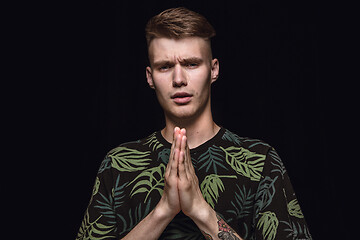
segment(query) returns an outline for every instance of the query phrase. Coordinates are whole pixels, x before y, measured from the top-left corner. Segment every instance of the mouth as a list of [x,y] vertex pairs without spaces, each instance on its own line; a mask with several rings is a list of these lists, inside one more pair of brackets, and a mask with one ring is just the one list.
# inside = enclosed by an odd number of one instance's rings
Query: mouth
[[185,92],[178,92],[174,94],[171,97],[175,103],[180,104],[186,104],[191,101],[193,95]]

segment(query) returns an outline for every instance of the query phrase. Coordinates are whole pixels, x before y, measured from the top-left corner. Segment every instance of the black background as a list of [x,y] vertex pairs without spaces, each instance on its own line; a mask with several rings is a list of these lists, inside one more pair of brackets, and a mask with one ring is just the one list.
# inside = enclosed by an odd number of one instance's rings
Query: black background
[[[39,186],[32,194],[41,194],[40,198],[33,196],[29,198],[35,207],[31,211],[32,217],[40,207],[44,215],[38,223],[55,235],[51,238],[74,239],[81,222],[88,203],[98,167],[107,152],[121,143],[142,138],[164,127],[163,113],[157,102],[155,94],[147,85],[145,74],[147,55],[144,27],[150,17],[170,7],[185,6],[204,15],[218,32],[212,43],[213,55],[220,60],[220,77],[212,86],[212,108],[215,122],[242,136],[261,139],[272,145],[279,153],[288,171],[311,233],[315,239],[333,239],[346,236],[348,227],[344,219],[344,199],[337,193],[345,191],[338,175],[334,175],[332,126],[329,122],[330,97],[328,86],[332,79],[325,78],[321,64],[323,48],[330,45],[324,40],[323,31],[326,24],[324,9],[320,4],[301,2],[283,4],[252,1],[235,3],[231,1],[177,1],[128,1],[67,4],[43,6],[46,10],[32,16],[36,21],[28,23],[24,17],[21,21],[25,27],[22,36],[28,37],[24,62],[32,65],[25,69],[27,77],[20,92],[23,97],[18,99],[21,114],[16,106],[10,112],[27,137],[21,140],[21,145],[34,160],[23,167],[42,168],[32,181]],[[21,119],[24,115],[27,119],[26,125]],[[34,138],[41,138],[41,142],[34,142]],[[17,192],[13,188],[6,191]]]

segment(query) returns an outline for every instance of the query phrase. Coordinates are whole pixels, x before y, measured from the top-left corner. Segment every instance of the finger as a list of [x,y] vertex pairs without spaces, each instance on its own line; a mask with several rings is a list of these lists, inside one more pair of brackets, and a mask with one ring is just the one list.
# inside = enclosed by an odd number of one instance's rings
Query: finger
[[196,175],[195,173],[195,169],[193,164],[192,161],[190,154],[190,152],[189,148],[187,148],[187,152],[186,156],[187,156],[186,158],[188,159],[188,163],[189,169],[190,174]]
[[178,132],[181,130],[177,127],[175,127],[173,133],[173,140],[170,153],[169,158],[169,159],[166,169],[166,173],[165,171],[166,176],[170,175],[172,163],[173,163],[175,155],[176,138],[178,134]]
[[184,163],[184,152],[180,151],[179,158],[179,164],[178,171],[180,180],[186,180],[187,178],[187,176]]
[[187,177],[186,169],[185,164],[185,148],[182,146],[185,146],[186,142],[186,136],[182,136],[181,143],[181,148],[179,158],[179,168],[178,166],[179,177],[181,180],[185,180]]
[[174,136],[174,150],[177,149],[180,151],[181,139],[181,132],[179,128],[177,128],[177,129]]
[[174,152],[174,158],[171,164],[170,170],[171,169],[169,177],[172,177],[177,176],[178,172],[178,168],[179,156],[180,152],[179,149],[175,149]]
[[181,137],[180,133],[180,129],[179,128],[175,128],[175,133],[174,137],[175,137],[174,141],[173,158],[171,164],[171,168],[170,175],[175,175],[175,177],[178,173],[178,166],[180,151]]
[[184,150],[184,154],[186,173],[187,171],[188,175],[195,174],[195,172],[191,159],[190,150],[187,142],[187,138],[185,138],[185,141],[183,145],[184,145],[183,152]]
[[182,151],[184,158],[183,156],[184,162],[184,167],[185,173],[187,178],[190,179],[191,175],[191,168],[192,166],[191,159],[190,155],[188,151],[187,137],[185,136],[184,135],[182,140],[181,147],[181,153]]

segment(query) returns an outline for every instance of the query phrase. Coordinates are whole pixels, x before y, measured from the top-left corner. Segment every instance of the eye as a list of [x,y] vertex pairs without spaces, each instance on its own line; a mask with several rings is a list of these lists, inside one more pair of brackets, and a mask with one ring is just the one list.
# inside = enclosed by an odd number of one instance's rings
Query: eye
[[188,63],[186,66],[189,68],[194,68],[198,67],[199,64],[197,63]]
[[172,67],[169,65],[164,65],[159,67],[159,71],[166,71],[170,69]]

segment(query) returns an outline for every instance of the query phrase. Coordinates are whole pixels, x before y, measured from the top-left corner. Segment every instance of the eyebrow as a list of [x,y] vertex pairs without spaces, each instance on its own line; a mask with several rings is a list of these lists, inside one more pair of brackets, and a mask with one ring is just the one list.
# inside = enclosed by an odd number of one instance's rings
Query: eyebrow
[[[191,63],[200,64],[204,62],[205,61],[201,58],[195,57],[191,57],[182,59],[179,60],[180,64],[185,65]],[[160,61],[156,61],[153,63],[153,67],[156,68],[160,66],[169,65],[175,65],[173,61],[167,60],[158,60]]]
[[181,64],[187,64],[192,63],[201,64],[203,61],[203,59],[196,57],[192,57],[188,58],[182,59],[180,61]]
[[161,67],[159,66],[164,66],[173,65],[173,62],[166,60],[159,60],[161,61],[157,61],[153,63],[153,67],[156,68]]

